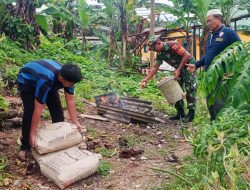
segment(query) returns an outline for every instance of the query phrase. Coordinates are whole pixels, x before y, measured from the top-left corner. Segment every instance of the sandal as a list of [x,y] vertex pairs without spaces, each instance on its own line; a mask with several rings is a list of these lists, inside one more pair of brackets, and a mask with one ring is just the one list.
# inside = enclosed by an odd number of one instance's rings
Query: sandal
[[29,150],[20,150],[19,155],[18,156],[21,161],[26,161],[26,158],[30,156],[31,154]]

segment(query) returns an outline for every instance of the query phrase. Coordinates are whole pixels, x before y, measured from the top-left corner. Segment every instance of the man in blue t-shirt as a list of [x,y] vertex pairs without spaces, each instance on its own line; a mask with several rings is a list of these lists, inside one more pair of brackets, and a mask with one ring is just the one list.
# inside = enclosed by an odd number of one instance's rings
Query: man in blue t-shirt
[[30,147],[34,147],[36,130],[39,123],[44,105],[45,103],[48,107],[53,123],[60,122],[64,121],[63,111],[58,91],[59,89],[64,88],[65,97],[70,118],[73,124],[77,126],[79,130],[85,130],[83,126],[78,122],[75,102],[74,95],[74,84],[80,81],[82,78],[81,69],[77,66],[72,64],[68,64],[62,65],[54,61],[45,59],[30,62],[26,64],[20,69],[17,80],[18,86],[23,104],[24,109],[22,121],[22,134],[20,151],[19,155],[20,159],[25,160],[26,154],[30,149]]
[[[241,41],[237,33],[233,30],[229,28],[224,26],[222,23],[222,12],[218,9],[212,9],[214,10],[209,10],[207,14],[207,25],[212,33],[208,36],[206,51],[202,58],[194,64],[186,64],[188,71],[193,72],[198,68],[202,66],[205,66],[205,70],[208,70],[210,65],[214,58],[216,56],[221,53],[224,49],[232,44],[237,41]],[[221,109],[224,105],[224,104],[223,100],[216,100],[214,104],[212,105],[208,105],[208,107],[210,114],[212,120],[214,120]]]

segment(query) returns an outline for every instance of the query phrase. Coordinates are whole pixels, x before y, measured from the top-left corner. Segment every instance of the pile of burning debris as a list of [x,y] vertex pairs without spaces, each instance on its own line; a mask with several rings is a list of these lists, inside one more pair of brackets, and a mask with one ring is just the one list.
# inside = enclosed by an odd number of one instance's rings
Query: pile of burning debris
[[165,121],[155,116],[152,106],[152,103],[147,101],[143,101],[136,98],[126,97],[120,97],[118,96],[114,93],[110,93],[101,95],[95,97],[96,102],[97,112],[98,114],[103,116],[103,117],[122,122],[127,123],[154,123],[158,122],[165,123]]

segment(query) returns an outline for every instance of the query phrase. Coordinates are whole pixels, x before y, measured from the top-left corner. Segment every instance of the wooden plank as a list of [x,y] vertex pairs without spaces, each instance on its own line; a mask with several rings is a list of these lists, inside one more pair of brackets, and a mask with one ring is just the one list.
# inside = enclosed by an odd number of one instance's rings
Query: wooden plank
[[97,108],[97,111],[103,113],[107,112],[109,110],[116,111],[114,112],[122,113],[126,116],[127,115],[131,117],[132,119],[148,122],[154,122],[156,121],[154,117],[154,116],[142,114],[143,113],[138,113],[130,111],[125,110],[118,108],[111,107],[100,105],[101,106]]
[[96,104],[89,101],[83,98],[82,97],[82,101],[85,103],[94,107],[96,107]]
[[83,118],[87,118],[92,119],[104,121],[108,121],[108,119],[104,117],[102,117],[98,115],[93,115],[81,114],[80,116]]

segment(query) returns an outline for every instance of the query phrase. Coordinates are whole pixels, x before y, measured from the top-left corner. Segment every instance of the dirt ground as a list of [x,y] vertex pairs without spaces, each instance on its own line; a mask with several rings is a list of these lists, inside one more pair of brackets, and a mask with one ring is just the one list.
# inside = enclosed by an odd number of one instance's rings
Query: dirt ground
[[[164,168],[170,169],[181,167],[182,162],[182,158],[191,154],[192,148],[184,139],[181,134],[181,130],[178,123],[169,121],[165,124],[158,124],[143,126],[132,124],[125,124],[113,121],[102,121],[84,118],[80,118],[82,124],[88,129],[87,138],[87,142],[97,142],[97,146],[113,147],[118,153],[110,158],[104,157],[101,159],[112,163],[112,171],[106,176],[95,174],[85,179],[81,180],[67,188],[67,190],[102,190],[106,189],[121,190],[146,190],[159,187],[161,183],[173,178],[169,175],[152,171],[149,167]],[[17,190],[23,189],[30,190],[55,190],[59,189],[56,185],[41,174],[37,165],[31,164],[33,161],[31,157],[26,163],[22,162],[17,158],[18,148],[17,140],[21,132],[21,129],[7,129],[0,132],[0,146],[1,154],[7,158],[8,162],[7,172],[11,174],[9,184],[0,188],[0,189]],[[126,158],[120,158],[119,153],[122,148],[119,142],[123,137],[133,142],[132,147],[143,150],[143,154],[134,157]],[[88,106],[85,114],[96,114],[95,108]],[[171,161],[170,157],[177,157],[177,160]],[[48,120],[43,120],[43,123],[51,122]],[[90,151],[95,152],[95,146]]]

